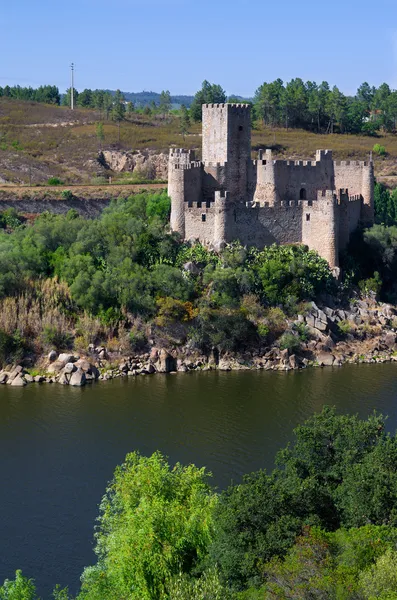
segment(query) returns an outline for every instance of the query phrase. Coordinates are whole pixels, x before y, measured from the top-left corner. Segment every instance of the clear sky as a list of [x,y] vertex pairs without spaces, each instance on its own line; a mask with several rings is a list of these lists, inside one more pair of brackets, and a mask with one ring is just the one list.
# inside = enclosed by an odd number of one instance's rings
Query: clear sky
[[338,85],[344,93],[353,94],[364,80],[375,86],[385,81],[397,89],[397,0],[273,0],[195,0],[63,0],[2,0],[0,15],[0,85],[25,85],[56,84],[63,92],[69,84],[69,66],[72,61],[76,64],[76,87],[119,89],[130,91],[169,89],[172,94],[191,94],[199,89],[204,79],[221,84],[228,94],[253,95],[259,84],[279,77],[285,81],[295,77]]

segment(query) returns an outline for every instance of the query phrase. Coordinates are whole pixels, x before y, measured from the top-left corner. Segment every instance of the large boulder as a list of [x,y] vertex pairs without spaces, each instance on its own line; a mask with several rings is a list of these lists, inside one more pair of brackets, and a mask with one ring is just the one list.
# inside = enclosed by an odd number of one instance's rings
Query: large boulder
[[73,373],[72,374],[69,383],[72,386],[81,387],[85,385],[86,381],[86,376],[84,371],[80,368],[79,368]]
[[71,363],[76,362],[77,359],[76,358],[73,354],[67,353],[60,353],[57,360],[65,364],[67,363]]
[[22,387],[27,385],[27,383],[23,376],[19,375],[17,375],[12,381],[10,385],[12,386],[21,387]]
[[168,373],[176,370],[176,359],[164,348],[160,350],[158,361],[156,368],[157,372]]
[[87,360],[83,358],[80,359],[74,363],[75,367],[80,368],[87,374],[85,375],[89,375],[94,379],[98,379],[100,375],[98,368]]
[[384,342],[388,348],[392,348],[395,346],[396,342],[396,334],[390,331],[386,333],[384,340]]
[[51,362],[55,361],[57,358],[57,352],[55,350],[51,350],[48,355],[48,360]]
[[50,373],[58,373],[64,368],[65,364],[64,362],[57,360],[53,362],[47,367],[47,372]]
[[317,361],[320,366],[332,366],[334,362],[335,358],[331,353],[325,352],[320,352],[317,357]]

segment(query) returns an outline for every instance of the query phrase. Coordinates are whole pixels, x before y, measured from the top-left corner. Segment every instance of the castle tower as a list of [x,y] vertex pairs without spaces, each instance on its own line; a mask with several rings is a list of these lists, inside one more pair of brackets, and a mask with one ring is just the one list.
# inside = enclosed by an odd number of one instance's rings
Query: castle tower
[[369,164],[363,167],[362,172],[362,189],[363,203],[361,221],[366,225],[372,225],[374,222],[374,168],[373,166],[372,155]]
[[215,164],[226,165],[226,188],[233,200],[244,202],[247,194],[247,178],[248,164],[251,154],[251,137],[250,106],[243,104],[203,104],[203,164]]
[[302,242],[318,252],[320,256],[327,260],[331,268],[339,266],[339,214],[337,198],[332,190],[318,191],[318,199],[314,202],[306,202],[302,203]]
[[185,238],[185,211],[187,203],[198,202],[201,196],[201,163],[194,160],[195,156],[193,151],[189,151],[182,149],[174,149],[170,149],[168,172],[168,194],[171,199],[171,229],[180,234],[181,238]]

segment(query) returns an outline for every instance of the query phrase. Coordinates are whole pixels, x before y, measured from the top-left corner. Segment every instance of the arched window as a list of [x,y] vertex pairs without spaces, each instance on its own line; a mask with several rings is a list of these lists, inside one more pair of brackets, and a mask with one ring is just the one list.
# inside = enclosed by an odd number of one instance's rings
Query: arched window
[[306,190],[305,188],[301,188],[300,191],[300,200],[306,200],[307,198]]

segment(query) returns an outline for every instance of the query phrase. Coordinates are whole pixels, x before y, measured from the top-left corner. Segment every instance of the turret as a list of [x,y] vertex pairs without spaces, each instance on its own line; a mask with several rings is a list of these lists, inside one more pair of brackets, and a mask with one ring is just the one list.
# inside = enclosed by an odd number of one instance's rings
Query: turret
[[361,219],[364,225],[372,225],[374,222],[374,170],[373,166],[372,157],[368,165],[363,166],[362,171],[362,189],[363,203]]
[[339,263],[338,259],[339,249],[338,243],[339,233],[339,224],[337,199],[332,190],[318,191],[318,200],[313,202],[307,201],[302,203],[302,241],[312,249],[316,250],[329,264],[332,268],[337,267]]
[[229,193],[226,191],[215,191],[215,202],[214,206],[215,210],[214,227],[214,246],[217,251],[221,250],[225,245],[227,241],[227,225],[228,213],[230,209],[230,202]]
[[168,194],[171,199],[171,229],[179,233],[182,238],[185,238],[185,209],[186,203],[199,201],[201,191],[201,163],[194,160],[194,152],[182,149],[171,149],[169,156],[168,179]]

